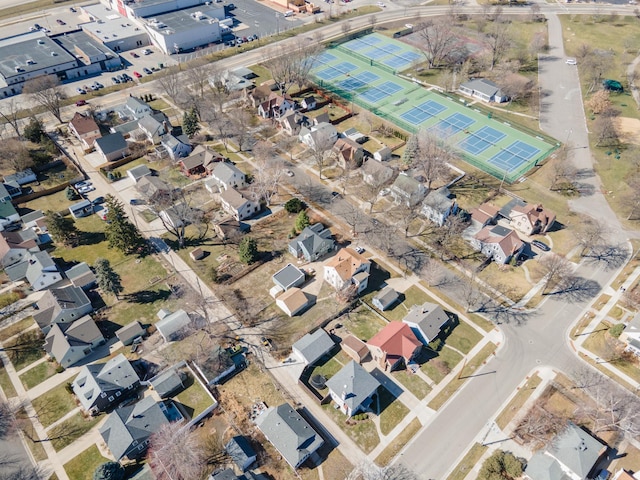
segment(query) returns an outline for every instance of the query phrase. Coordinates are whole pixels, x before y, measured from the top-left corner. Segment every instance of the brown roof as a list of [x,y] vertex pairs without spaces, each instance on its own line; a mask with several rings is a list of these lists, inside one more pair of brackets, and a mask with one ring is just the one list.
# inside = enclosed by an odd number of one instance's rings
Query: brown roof
[[527,216],[532,225],[535,225],[537,220],[544,227],[554,222],[556,217],[555,213],[549,209],[545,209],[541,204],[529,204],[522,206],[517,206],[513,207],[512,211],[523,214]]
[[294,287],[288,290],[278,297],[277,300],[284,303],[290,312],[293,312],[304,306],[309,302],[304,292],[300,288]]
[[470,210],[471,215],[472,219],[479,222],[483,224],[487,221],[491,219],[495,219],[499,211],[499,208],[492,204],[487,202],[477,207]]
[[379,332],[371,339],[367,343],[371,345],[379,347],[391,359],[393,364],[400,357],[407,359],[412,357],[416,349],[422,345],[408,325],[402,322],[391,321]]
[[346,280],[351,279],[358,269],[364,264],[370,261],[350,248],[343,248],[332,258],[324,265],[328,267],[333,267],[341,278],[346,281]]
[[[503,227],[487,226],[478,232],[474,237],[481,242],[486,244],[493,243],[497,243],[505,254],[511,255],[520,249],[523,245],[522,241],[514,230],[508,229]],[[501,231],[505,231],[504,234],[496,233]]]
[[341,343],[342,343],[343,347],[347,347],[357,354],[361,359],[365,357],[368,353],[368,349],[365,343],[353,335],[348,335],[343,339]]
[[79,135],[83,135],[95,131],[100,131],[98,126],[91,116],[85,116],[78,112],[76,112],[73,118],[69,123],[72,124],[75,130]]
[[351,159],[355,151],[362,147],[354,141],[348,138],[339,138],[336,142],[333,147],[334,151],[337,155],[342,155],[343,159],[347,161]]

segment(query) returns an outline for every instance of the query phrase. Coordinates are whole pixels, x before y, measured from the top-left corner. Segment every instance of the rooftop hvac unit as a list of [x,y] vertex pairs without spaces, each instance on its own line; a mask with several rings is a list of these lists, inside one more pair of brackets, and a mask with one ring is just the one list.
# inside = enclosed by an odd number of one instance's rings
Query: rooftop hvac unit
[[37,42],[38,44],[42,45],[46,44],[45,43],[43,39],[39,39]]
[[58,53],[53,51],[51,53],[52,58],[53,57],[58,56]]
[[26,62],[29,65],[34,65],[37,63],[32,59],[27,59]]

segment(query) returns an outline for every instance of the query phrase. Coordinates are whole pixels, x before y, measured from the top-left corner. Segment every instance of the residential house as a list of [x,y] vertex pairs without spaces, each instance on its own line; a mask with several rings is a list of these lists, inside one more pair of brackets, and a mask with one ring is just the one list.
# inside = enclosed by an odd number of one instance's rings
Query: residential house
[[511,227],[527,236],[535,234],[542,234],[547,233],[554,224],[556,219],[556,214],[545,208],[540,204],[528,204],[523,206],[517,205],[513,207],[509,215],[510,223]]
[[490,224],[495,224],[498,217],[499,212],[499,208],[492,204],[487,202],[479,206],[480,207],[472,208],[470,211],[472,222],[483,227]]
[[9,194],[11,198],[14,198],[19,196],[23,194],[21,186],[16,182],[14,181],[4,181],[3,184],[5,188]]
[[305,228],[297,237],[290,242],[288,248],[290,253],[296,258],[303,259],[308,262],[312,262],[317,260],[331,251],[335,249],[335,241],[332,237],[330,230],[325,228],[323,224],[318,222]]
[[134,184],[137,184],[143,177],[148,176],[153,174],[147,165],[142,164],[127,170],[127,176],[132,180]]
[[20,220],[20,216],[13,205],[11,201],[11,196],[4,184],[0,184],[0,231],[2,231],[9,225]]
[[135,189],[144,197],[149,201],[152,202],[164,196],[170,195],[173,190],[171,186],[159,178],[154,176],[144,176],[139,180],[135,186]]
[[319,328],[312,333],[306,334],[292,345],[293,354],[307,365],[312,365],[334,349],[335,343],[329,334],[323,328]]
[[231,92],[247,90],[255,87],[255,82],[252,80],[257,77],[256,73],[245,67],[242,67],[231,71],[225,71],[221,79],[219,75],[209,79],[209,83],[212,88],[217,89],[222,87]]
[[382,162],[391,160],[392,156],[392,152],[390,148],[387,146],[385,146],[373,153],[373,159]]
[[445,187],[441,187],[428,193],[422,204],[420,211],[421,215],[427,218],[433,223],[439,226],[443,226],[447,218],[451,215],[455,215],[459,210],[456,200],[452,199],[449,189]]
[[121,353],[105,363],[84,365],[72,385],[73,392],[84,410],[93,414],[104,411],[135,393],[140,384],[139,377],[127,358]]
[[377,187],[380,187],[387,184],[393,180],[395,175],[395,169],[385,165],[379,161],[372,159],[368,159],[362,166],[360,170],[362,174],[363,180],[366,184]]
[[67,208],[74,219],[88,216],[94,213],[94,204],[89,200],[83,200],[76,203]]
[[230,162],[217,163],[211,174],[211,179],[216,182],[219,188],[225,190],[231,188],[242,188],[246,186],[246,178],[245,174]]
[[332,152],[338,163],[341,167],[347,169],[347,168],[354,169],[360,167],[362,164],[364,155],[364,151],[361,145],[350,139],[351,138],[338,138],[333,146]]
[[297,287],[293,287],[280,295],[276,298],[276,305],[289,316],[292,317],[303,311],[311,305],[311,301],[303,291]]
[[299,134],[299,141],[313,150],[324,153],[330,151],[338,139],[338,133],[335,127],[331,123],[323,122],[309,128],[305,127],[301,127]]
[[[19,236],[17,239],[15,235],[9,235],[19,232],[5,232],[0,235],[0,264],[5,268],[24,261],[29,252],[37,253],[39,250],[37,243],[33,238],[23,239]],[[34,230],[28,230],[32,232]]]
[[194,365],[197,370],[208,385],[215,385],[220,383],[235,372],[237,369],[236,365],[228,350],[219,346],[216,346],[210,350],[208,355],[205,359],[199,358]]
[[182,227],[184,224],[183,218],[186,211],[184,203],[179,203],[172,206],[166,209],[162,210],[158,214],[164,225],[170,228],[175,229]]
[[518,236],[515,231],[499,225],[495,226],[486,226],[473,236],[470,241],[472,247],[481,252],[487,257],[500,264],[506,264],[513,258],[517,258],[524,248],[525,244]]
[[125,157],[129,154],[128,145],[122,133],[118,132],[116,133],[110,134],[95,140],[94,143],[96,151],[100,154],[105,162],[108,162],[120,159]]
[[381,311],[383,311],[387,309],[397,301],[398,301],[399,297],[398,293],[391,287],[387,286],[382,290],[374,297],[372,301],[373,305]]
[[93,150],[94,146],[94,141],[102,137],[99,127],[90,114],[86,115],[86,116],[76,111],[73,118],[68,125],[69,130],[80,142],[83,150],[88,151]]
[[293,136],[297,136],[300,132],[301,128],[304,127],[308,128],[310,125],[308,117],[301,113],[297,112],[293,110],[289,110],[282,116],[277,120],[280,126],[288,135]]
[[594,478],[596,465],[607,449],[601,442],[573,423],[569,422],[566,428],[559,434],[555,438],[544,451],[541,450],[535,453],[526,466],[524,476],[530,480],[544,480],[557,479],[584,480]]
[[437,337],[442,327],[448,322],[449,318],[447,314],[440,305],[428,302],[426,302],[421,305],[414,305],[402,321],[409,326],[418,339],[421,340],[423,344],[427,345]]
[[27,228],[23,230],[11,231],[4,231],[0,232],[3,241],[6,241],[10,248],[23,248],[30,249],[39,245],[39,238],[36,232],[31,228]]
[[640,358],[640,314],[636,314],[626,327],[622,334],[620,335],[619,339],[626,344],[625,350],[634,354]]
[[390,188],[390,192],[396,204],[403,204],[409,207],[413,207],[422,201],[427,194],[427,189],[425,185],[416,179],[404,173],[400,173],[396,178]]
[[[22,193],[20,187],[26,184],[38,181],[37,180],[37,176],[31,168],[26,168],[26,169],[7,175],[3,176],[3,182],[6,186],[10,186],[18,190],[18,194]],[[12,195],[12,197],[17,195]]]
[[141,325],[139,321],[133,321],[117,330],[115,333],[116,337],[121,341],[124,346],[127,346],[132,344],[136,338],[143,337],[146,333],[146,329]]
[[420,352],[422,348],[422,344],[415,335],[407,323],[391,321],[371,339],[367,343],[374,361],[382,368],[386,371],[393,371],[409,364]]
[[369,408],[372,401],[372,397],[378,390],[380,386],[380,382],[362,367],[356,361],[352,360],[326,382],[329,393],[332,399],[343,413],[349,417],[351,417],[360,411],[364,411]]
[[217,470],[211,473],[207,480],[271,480],[272,477],[267,475],[268,474],[257,473],[253,471],[247,471],[240,475],[236,475],[232,468],[228,468],[224,470]]
[[271,92],[268,98],[258,106],[258,114],[263,118],[279,118],[289,111],[293,110],[295,106],[293,99],[287,94],[282,95],[276,92]]
[[74,322],[93,311],[91,303],[85,292],[81,288],[74,286],[67,286],[63,288],[54,288],[46,290],[43,296],[36,302],[37,310],[33,316],[37,324],[46,335],[50,329],[55,324]]
[[306,111],[316,110],[317,106],[317,102],[318,104],[316,97],[312,95],[311,95],[304,97],[300,102],[300,107]]
[[57,361],[62,367],[66,368],[74,364],[83,359],[91,353],[93,349],[105,342],[104,337],[93,320],[89,315],[87,315],[71,323],[57,323],[52,326],[45,338],[44,349],[49,356]]
[[324,280],[332,286],[336,291],[341,291],[351,285],[355,285],[358,294],[367,288],[371,262],[363,256],[350,248],[343,248],[324,265]]
[[157,330],[166,342],[170,342],[179,339],[183,330],[187,328],[191,322],[189,315],[184,310],[180,309],[173,313],[163,309],[158,312],[157,316],[161,320],[155,324]]
[[231,438],[225,446],[225,451],[241,471],[244,472],[257,460],[257,454],[250,444],[246,437],[238,435]]
[[157,402],[153,396],[148,396],[132,405],[116,409],[109,415],[99,431],[108,448],[117,461],[125,459],[134,460],[141,458],[145,453],[149,443],[149,438],[164,425],[169,423],[167,407],[161,402]]
[[182,159],[178,163],[180,169],[183,174],[187,176],[200,176],[205,175],[207,171],[204,166],[204,155],[191,155],[187,157]]
[[132,119],[138,119],[143,117],[148,116],[153,114],[153,109],[145,102],[141,99],[133,96],[129,96],[126,101],[123,107],[117,110],[119,115],[123,120]]
[[293,287],[297,287],[303,284],[305,280],[305,273],[297,267],[289,263],[272,276],[273,283],[280,288],[280,291],[285,291]]
[[476,98],[487,103],[491,102],[500,103],[508,101],[508,97],[501,90],[499,86],[490,80],[482,78],[472,79],[459,85],[459,90],[462,94]]
[[250,225],[240,221],[232,217],[228,217],[213,224],[213,228],[217,236],[222,240],[229,240],[240,236],[250,231]]
[[5,271],[11,281],[27,280],[34,291],[38,291],[45,290],[62,280],[62,275],[59,271],[57,266],[47,251],[32,251],[28,250],[24,256],[23,260],[5,268]]
[[331,124],[331,120],[330,116],[327,111],[320,113],[312,119],[312,125],[317,126],[321,124],[327,123]]
[[187,379],[187,373],[178,369],[177,366],[172,366],[150,379],[149,384],[161,399],[167,399],[177,394],[186,388],[185,382]]
[[160,141],[160,145],[166,154],[174,161],[180,158],[185,158],[192,152],[193,148],[186,135],[181,135],[175,136],[171,134],[167,134],[162,136]]
[[265,83],[255,88],[250,91],[244,91],[251,105],[256,109],[268,99],[277,88],[274,83]]
[[75,265],[66,271],[65,272],[66,277],[71,281],[71,284],[84,290],[88,290],[96,286],[97,280],[94,273],[86,262],[82,262]]
[[203,145],[198,145],[193,150],[188,157],[181,161],[180,162],[180,168],[185,175],[209,175],[218,163],[227,161],[227,159],[219,153]]
[[238,191],[234,188],[227,188],[220,193],[219,196],[222,208],[229,214],[239,221],[240,221],[250,218],[260,211],[261,207],[259,202],[245,196],[245,194]]
[[286,403],[275,407],[269,408],[256,418],[255,423],[260,430],[292,468],[296,469],[300,466],[316,451],[324,444],[324,440],[293,407]]
[[147,141],[154,145],[158,145],[162,137],[171,132],[171,127],[168,122],[166,115],[160,112],[155,114],[145,116],[139,119],[138,120],[138,127],[145,137]]
[[20,220],[21,220],[25,229],[32,229],[36,231],[36,233],[47,230],[46,223],[46,217],[42,210],[35,210],[21,216]]
[[370,352],[365,342],[351,334],[350,334],[343,338],[340,345],[342,349],[347,355],[360,364],[368,360],[370,356]]

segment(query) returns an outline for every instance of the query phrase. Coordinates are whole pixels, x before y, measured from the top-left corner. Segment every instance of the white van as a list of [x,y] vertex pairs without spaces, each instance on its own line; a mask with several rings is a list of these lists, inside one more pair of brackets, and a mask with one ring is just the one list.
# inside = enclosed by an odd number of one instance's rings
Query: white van
[[294,11],[292,10],[288,10],[284,12],[284,17],[290,17],[294,15]]

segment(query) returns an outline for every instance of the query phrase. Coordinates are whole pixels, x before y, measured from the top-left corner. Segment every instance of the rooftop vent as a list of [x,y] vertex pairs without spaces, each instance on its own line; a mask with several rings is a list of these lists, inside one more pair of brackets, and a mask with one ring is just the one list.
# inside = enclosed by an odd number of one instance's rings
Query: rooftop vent
[[34,65],[37,63],[32,59],[27,59],[26,62],[29,65]]
[[43,39],[39,39],[37,42],[38,44],[43,45],[45,44],[45,41]]
[[24,72],[24,68],[20,67],[21,66],[16,66],[15,69],[16,72],[19,73]]
[[58,53],[57,52],[53,52],[52,50],[51,55],[53,57],[58,56]]

